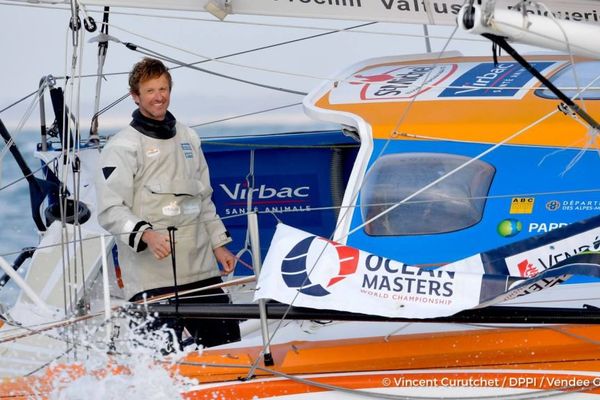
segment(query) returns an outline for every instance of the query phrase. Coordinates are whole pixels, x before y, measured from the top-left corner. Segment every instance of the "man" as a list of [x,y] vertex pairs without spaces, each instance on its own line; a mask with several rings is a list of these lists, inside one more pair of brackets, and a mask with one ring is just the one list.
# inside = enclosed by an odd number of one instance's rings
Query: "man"
[[[98,220],[103,227],[117,237],[118,252],[126,296],[132,301],[161,294],[172,293],[176,288],[180,291],[222,282],[216,261],[221,264],[224,274],[232,272],[235,264],[235,257],[225,246],[232,239],[216,213],[215,206],[211,199],[212,191],[207,163],[200,148],[200,140],[192,129],[179,123],[168,110],[172,85],[171,76],[164,64],[158,60],[145,58],[134,66],[129,76],[130,94],[139,108],[133,112],[130,126],[119,132],[109,140],[100,157],[101,170],[97,177]],[[239,340],[239,328],[235,320],[204,320],[184,319],[182,323],[196,342],[207,347]],[[195,301],[214,302],[230,302],[221,288],[200,294],[216,294],[208,298],[203,297]],[[182,326],[166,320],[168,325],[174,326],[181,341]],[[169,231],[174,234],[175,249],[173,258]]]

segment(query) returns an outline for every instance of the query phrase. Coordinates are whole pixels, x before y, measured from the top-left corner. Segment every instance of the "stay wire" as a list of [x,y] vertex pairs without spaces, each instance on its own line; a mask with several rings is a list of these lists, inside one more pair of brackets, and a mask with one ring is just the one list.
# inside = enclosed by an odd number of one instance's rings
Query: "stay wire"
[[[243,55],[291,44],[303,41],[317,38],[341,32],[348,31],[367,26],[376,24],[378,22],[371,22],[363,24],[355,25],[344,29],[326,32],[305,37],[281,42],[273,44],[245,50],[216,57],[213,59],[208,59],[190,63],[189,66],[194,66],[216,60],[221,60],[241,55]],[[226,121],[234,119],[246,117],[290,107],[302,104],[301,102],[264,110],[223,119],[200,124],[192,126],[192,128]],[[94,116],[95,118],[122,101],[130,95],[127,93],[112,103],[98,111]],[[173,70],[186,67],[189,65],[177,65],[169,69]],[[125,72],[121,74],[126,74]]]
[[156,51],[137,45],[130,43],[125,43],[126,47],[131,50],[147,56],[158,58],[164,61],[170,62],[179,66],[188,68],[211,75],[249,85],[282,92],[303,96],[307,95],[308,93],[260,83],[247,80],[220,73],[196,66],[165,55]]
[[[338,30],[334,30],[322,33],[285,41],[250,49],[237,52],[200,61],[190,64],[195,65],[208,62],[215,61],[237,56],[251,53],[268,49],[300,42],[338,33],[343,32],[354,30],[358,28],[376,24],[378,22],[370,22],[362,24],[356,25]],[[174,67],[177,68],[182,68],[180,67]]]
[[248,117],[257,115],[273,111],[275,111],[296,106],[302,105],[302,102],[297,102],[291,104],[280,106],[244,114],[237,115],[216,120],[214,120],[198,124],[193,125],[189,126],[192,128],[196,128],[208,125],[224,122],[230,121],[236,119]]
[[[270,336],[266,344],[264,344],[258,356],[253,363],[246,377],[249,380],[252,376],[254,371],[265,354],[265,350],[268,349],[277,332],[278,332],[301,292],[298,290],[282,316],[279,320],[273,332]],[[326,247],[324,245],[310,268],[307,267],[307,273],[300,287],[303,287],[309,280],[312,273],[325,252]],[[398,127],[402,124],[416,98],[414,96],[407,108],[398,120],[392,132],[397,131]],[[347,219],[347,214],[351,209],[345,209],[342,217],[338,217],[338,221],[332,234],[330,235],[329,240],[333,241],[335,234],[340,227],[340,221],[343,221]],[[360,187],[352,197],[352,204],[354,204],[362,187],[363,182]],[[452,38],[458,30],[455,28],[452,34],[445,44],[444,49],[448,46]],[[377,158],[379,158],[384,152],[392,137],[390,137],[382,149]],[[434,61],[438,62],[444,52],[442,50]],[[347,237],[353,232],[351,232],[338,239],[339,241]],[[427,82],[427,78],[423,81],[422,86]]]
[[0,114],[15,106],[32,96],[38,94],[39,90],[40,89],[36,89],[36,90],[32,92],[18,100],[11,104],[0,110]]
[[[297,73],[262,67],[244,64],[228,61],[223,61],[219,59],[184,48],[172,45],[172,44],[158,40],[148,36],[142,35],[121,27],[114,25],[110,25],[115,29],[122,31],[159,45],[167,47],[171,49],[204,59],[205,62],[213,62],[223,64],[232,67],[242,68],[266,73],[279,74],[289,76],[314,79],[320,81],[329,79],[322,76],[317,76],[305,73]],[[125,43],[115,38],[116,40],[125,45],[135,45],[135,43]]]
[[[349,232],[343,237],[347,237],[376,219],[391,211],[408,200],[409,200],[456,172],[475,160],[480,158],[507,142],[511,139],[521,134],[533,126],[546,119],[558,111],[556,111],[546,115],[533,123],[505,139],[500,143],[494,146],[481,154],[476,158],[451,171],[435,181],[427,185],[398,203],[357,227]],[[299,294],[299,291],[294,297],[288,308],[280,320],[268,343],[264,346],[259,355],[253,364],[248,374],[247,378],[251,377],[254,370],[258,365],[258,363],[264,354],[264,349],[268,347],[273,337],[280,327],[283,320],[284,320]],[[392,133],[397,132],[404,120],[408,112],[416,98],[413,99],[403,114],[399,119]],[[308,272],[307,277],[302,285],[309,279],[311,273],[324,251],[323,249],[313,266]],[[382,148],[377,158],[383,155],[391,140],[391,136]],[[455,30],[446,44],[445,48],[456,31]],[[441,52],[437,59],[439,59],[443,52]],[[358,189],[356,197],[361,190]],[[425,78],[423,85],[427,80]]]

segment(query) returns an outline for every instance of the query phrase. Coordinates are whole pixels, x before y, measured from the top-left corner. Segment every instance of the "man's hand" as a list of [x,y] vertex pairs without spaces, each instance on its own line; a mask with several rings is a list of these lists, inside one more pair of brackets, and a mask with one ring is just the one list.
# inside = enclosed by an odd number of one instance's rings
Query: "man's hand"
[[235,257],[224,245],[213,250],[216,258],[223,268],[222,275],[226,275],[234,271],[235,263],[236,262]]
[[141,240],[147,244],[149,249],[156,259],[159,260],[163,259],[171,254],[171,247],[169,242],[169,238],[168,234],[160,233],[150,229],[144,231],[142,235]]

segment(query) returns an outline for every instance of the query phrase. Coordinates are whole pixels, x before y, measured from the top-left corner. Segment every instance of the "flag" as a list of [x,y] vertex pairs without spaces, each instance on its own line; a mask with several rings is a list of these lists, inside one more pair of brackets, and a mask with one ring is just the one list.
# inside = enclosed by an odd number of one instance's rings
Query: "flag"
[[300,307],[335,310],[389,317],[430,318],[449,316],[464,310],[492,305],[556,285],[577,274],[600,278],[600,253],[594,252],[600,245],[600,216],[589,220],[574,224],[539,237],[535,237],[436,268],[413,266],[338,243],[283,224],[278,224],[258,280],[255,299],[270,299]]

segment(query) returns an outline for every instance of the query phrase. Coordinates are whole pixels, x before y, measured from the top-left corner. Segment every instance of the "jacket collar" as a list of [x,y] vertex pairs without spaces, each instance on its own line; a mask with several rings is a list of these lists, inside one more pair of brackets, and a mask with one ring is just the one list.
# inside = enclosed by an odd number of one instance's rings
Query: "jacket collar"
[[134,129],[147,136],[158,139],[169,139],[174,137],[176,133],[176,119],[168,110],[164,120],[160,121],[155,120],[145,117],[137,108],[132,114],[132,120],[130,124]]

